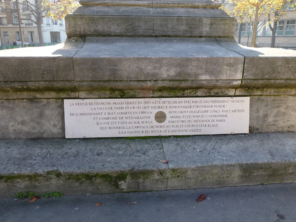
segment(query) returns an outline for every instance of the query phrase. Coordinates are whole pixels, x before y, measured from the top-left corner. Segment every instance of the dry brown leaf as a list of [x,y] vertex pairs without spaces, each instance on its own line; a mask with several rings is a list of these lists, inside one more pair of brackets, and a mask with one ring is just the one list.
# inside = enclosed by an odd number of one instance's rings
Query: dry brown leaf
[[159,161],[165,164],[169,162],[169,160],[160,160],[159,158]]
[[202,201],[206,199],[206,195],[204,194],[202,194],[197,198],[196,203]]
[[133,202],[131,203],[130,204],[130,205],[137,204],[137,202]]
[[103,204],[100,202],[95,205],[96,206],[101,206]]
[[35,197],[30,198],[30,202],[34,202],[39,199],[41,199],[37,196],[33,196]]

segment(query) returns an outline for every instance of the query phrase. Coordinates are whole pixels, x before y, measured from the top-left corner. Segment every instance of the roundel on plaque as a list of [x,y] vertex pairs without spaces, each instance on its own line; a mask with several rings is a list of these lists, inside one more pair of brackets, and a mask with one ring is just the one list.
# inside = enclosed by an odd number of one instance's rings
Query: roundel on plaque
[[166,113],[162,111],[158,111],[155,115],[155,121],[159,123],[162,123],[166,121]]

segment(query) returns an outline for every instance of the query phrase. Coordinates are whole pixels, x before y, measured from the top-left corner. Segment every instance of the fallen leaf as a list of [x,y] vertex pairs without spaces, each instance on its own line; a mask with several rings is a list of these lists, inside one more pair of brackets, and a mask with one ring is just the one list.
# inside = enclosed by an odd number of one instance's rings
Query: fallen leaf
[[137,202],[133,202],[131,203],[130,204],[130,205],[137,204]]
[[35,197],[30,198],[30,202],[34,202],[39,199],[41,199],[37,196],[33,196]]
[[202,201],[206,199],[206,195],[204,194],[202,194],[197,198],[196,203]]
[[95,205],[96,206],[101,206],[103,204],[100,202]]
[[160,160],[159,158],[159,161],[165,164],[169,162],[169,160]]

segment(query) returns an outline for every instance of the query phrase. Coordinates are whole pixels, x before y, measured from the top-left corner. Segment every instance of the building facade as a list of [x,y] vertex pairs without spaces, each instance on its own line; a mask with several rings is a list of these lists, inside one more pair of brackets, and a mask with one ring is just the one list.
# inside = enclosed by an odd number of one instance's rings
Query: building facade
[[[17,10],[15,1],[9,0],[0,0],[0,46],[8,45],[12,45],[16,41],[20,41],[19,24],[17,16]],[[43,39],[45,44],[54,43],[58,43],[66,41],[65,24],[64,20],[57,21],[47,17],[43,18],[42,29]],[[38,45],[39,43],[39,38],[37,29],[37,25],[28,19],[33,19],[28,7],[20,5],[21,25],[23,42],[27,44]]]
[[[296,48],[296,12],[294,8],[290,7],[287,12],[286,15],[281,17],[278,22],[276,33],[275,43],[275,47],[292,48]],[[256,47],[271,47],[271,30],[269,26],[267,17],[261,16],[259,22],[257,30]],[[253,22],[249,23],[243,21],[241,32],[241,40],[240,44],[250,46],[253,28]],[[216,1],[223,3],[227,8],[227,4],[229,4],[229,0],[218,0]],[[239,27],[239,23],[237,26],[236,35],[235,39],[238,41],[239,32],[238,34]],[[229,5],[228,8],[232,8]]]

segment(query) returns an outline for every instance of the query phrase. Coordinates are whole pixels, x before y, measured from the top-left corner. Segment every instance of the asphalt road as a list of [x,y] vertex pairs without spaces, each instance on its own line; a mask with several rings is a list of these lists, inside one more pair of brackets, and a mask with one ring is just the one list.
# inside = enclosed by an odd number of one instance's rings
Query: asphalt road
[[[296,184],[282,184],[278,185],[268,185],[218,188],[208,189],[186,190],[163,191],[131,193],[103,194],[98,195],[90,194],[71,196],[65,196],[60,199],[46,199],[42,198],[32,203],[27,199],[23,200],[7,199],[0,199],[0,222],[45,222],[49,221],[58,222],[64,222],[68,221],[75,222],[122,222],[143,222],[150,221],[172,222],[176,221],[189,222],[268,222],[296,222]],[[203,201],[196,203],[196,199],[202,194],[206,194],[207,198]],[[94,206],[101,201],[102,206]],[[134,204],[129,204],[133,202],[138,202]]]

